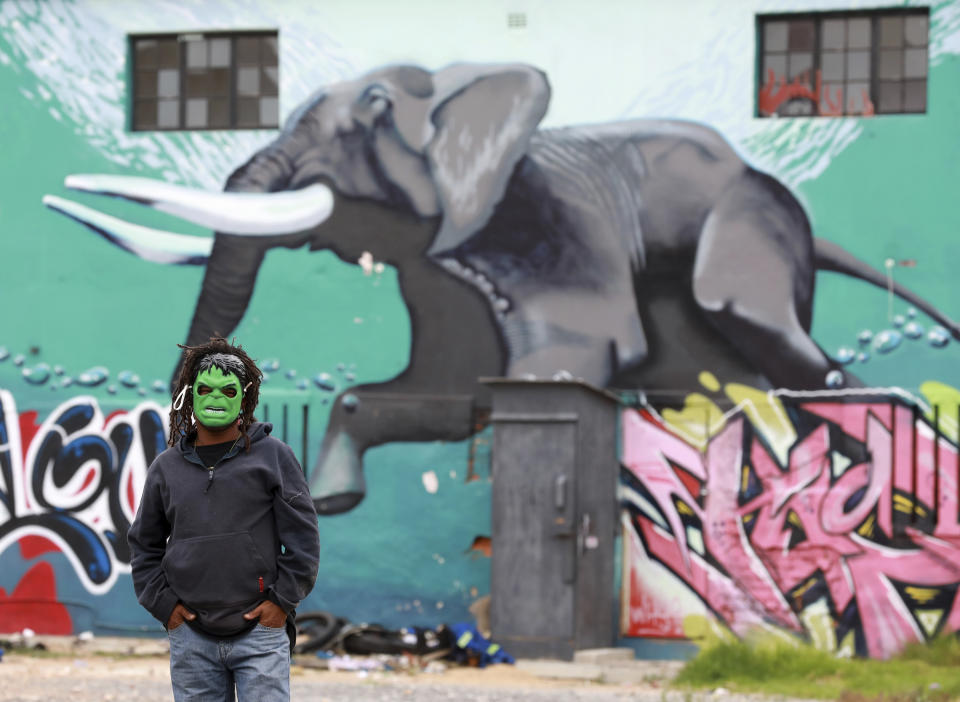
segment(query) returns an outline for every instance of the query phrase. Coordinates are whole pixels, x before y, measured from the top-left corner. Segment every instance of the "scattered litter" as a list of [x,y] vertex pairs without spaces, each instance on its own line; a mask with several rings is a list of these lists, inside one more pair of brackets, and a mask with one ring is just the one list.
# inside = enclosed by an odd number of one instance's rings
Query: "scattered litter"
[[21,631],[21,635],[25,638],[31,638],[35,636],[35,631],[29,628],[25,628]]
[[94,639],[94,634],[89,631],[83,631],[76,636],[79,641],[90,641]]
[[334,671],[374,671],[387,670],[386,666],[381,660],[371,657],[353,657],[348,654],[340,656],[333,656],[328,661],[329,670]]
[[[297,617],[297,642],[294,648],[294,654],[314,653],[313,657],[299,659],[304,667],[325,668],[335,671],[349,671],[379,674],[384,671],[423,672],[434,674],[443,674],[451,664],[483,667],[492,663],[514,663],[514,658],[490,640],[484,615],[477,618],[486,625],[481,628],[472,623],[439,626],[434,629],[413,626],[391,630],[376,624],[353,624],[330,613],[317,611],[305,613]],[[484,614],[490,599],[486,599],[477,614]]]
[[722,687],[719,687],[713,690],[713,696],[723,696],[728,694],[728,690]]

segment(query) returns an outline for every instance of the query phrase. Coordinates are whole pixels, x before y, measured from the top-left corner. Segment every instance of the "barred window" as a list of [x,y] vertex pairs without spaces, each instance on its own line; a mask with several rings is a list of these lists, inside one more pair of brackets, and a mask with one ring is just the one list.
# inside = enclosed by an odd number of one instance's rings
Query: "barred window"
[[757,30],[759,42],[756,114],[761,117],[784,116],[837,116],[926,112],[927,96],[929,8],[899,8],[868,11],[765,15],[757,16]]
[[155,130],[260,129],[277,127],[279,121],[278,82],[278,34],[274,32],[252,32],[140,35],[130,36],[130,53],[132,60],[132,127],[134,131]]

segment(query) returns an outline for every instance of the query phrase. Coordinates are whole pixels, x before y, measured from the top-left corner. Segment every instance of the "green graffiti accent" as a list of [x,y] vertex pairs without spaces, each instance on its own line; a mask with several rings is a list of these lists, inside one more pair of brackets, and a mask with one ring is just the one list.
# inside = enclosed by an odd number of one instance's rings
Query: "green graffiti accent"
[[699,614],[684,616],[683,623],[683,631],[685,636],[692,641],[703,647],[709,647],[716,644],[725,643],[729,644],[738,640],[735,634],[723,625],[714,617]]
[[772,448],[781,465],[787,466],[789,451],[797,439],[796,432],[780,399],[763,390],[736,383],[730,383],[725,386],[725,393],[732,402],[743,410],[756,430]]
[[193,387],[193,400],[194,414],[198,422],[209,428],[222,428],[234,423],[239,417],[243,395],[240,381],[234,373],[224,373],[215,366],[202,372],[198,376]]
[[712,392],[718,392],[721,388],[721,384],[714,374],[705,370],[699,374],[698,379],[701,385]]
[[800,619],[810,638],[810,643],[813,647],[821,650],[833,652],[837,649],[836,631],[833,619],[830,612],[828,604],[825,598],[820,598],[806,607],[800,614]]
[[665,409],[662,414],[664,420],[669,428],[689,443],[701,449],[705,448],[711,437],[722,429],[725,423],[723,411],[711,399],[700,393],[691,393],[685,397],[683,410]]
[[920,385],[920,391],[931,407],[926,416],[929,421],[933,422],[933,406],[939,406],[939,428],[941,433],[956,443],[958,439],[958,421],[960,421],[960,390],[946,384],[936,381],[926,381]]

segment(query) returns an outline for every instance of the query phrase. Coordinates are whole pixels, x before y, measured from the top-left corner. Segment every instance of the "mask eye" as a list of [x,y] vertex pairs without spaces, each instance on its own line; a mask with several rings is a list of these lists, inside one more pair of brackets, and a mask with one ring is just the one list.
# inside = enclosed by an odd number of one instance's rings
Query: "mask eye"
[[229,387],[224,389],[223,388],[223,393],[226,397],[230,398],[234,398],[237,394],[237,389],[233,387]]
[[205,395],[210,393],[213,389],[208,386],[202,384],[197,387],[197,395]]

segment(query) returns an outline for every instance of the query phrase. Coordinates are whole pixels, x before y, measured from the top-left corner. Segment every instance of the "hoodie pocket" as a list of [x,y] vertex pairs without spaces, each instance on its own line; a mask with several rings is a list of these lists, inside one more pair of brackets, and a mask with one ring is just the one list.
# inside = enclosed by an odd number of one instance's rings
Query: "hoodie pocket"
[[270,572],[248,532],[231,533],[180,540],[168,545],[163,561],[163,567],[168,583],[181,600],[189,606],[213,605],[221,607],[251,602],[264,598],[262,584]]

